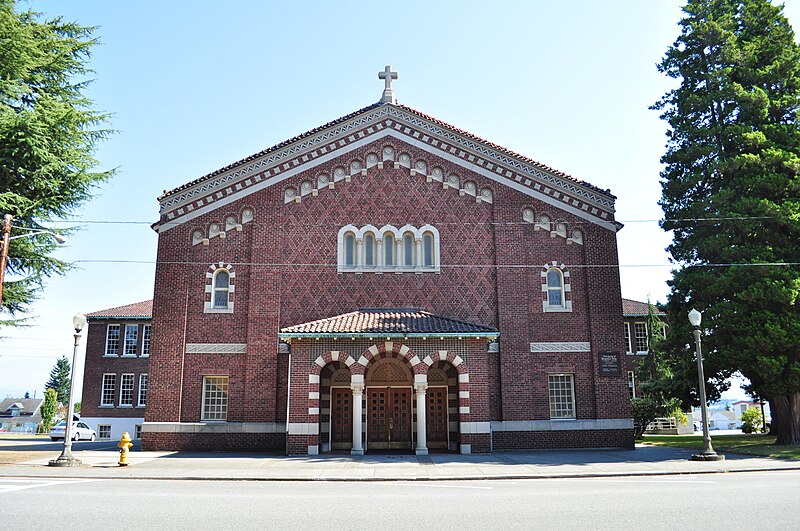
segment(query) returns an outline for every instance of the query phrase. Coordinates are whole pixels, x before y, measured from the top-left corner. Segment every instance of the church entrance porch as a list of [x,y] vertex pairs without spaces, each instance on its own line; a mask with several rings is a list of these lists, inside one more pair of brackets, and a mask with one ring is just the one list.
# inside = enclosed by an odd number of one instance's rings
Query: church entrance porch
[[412,449],[412,431],[411,388],[388,388],[368,388],[367,392],[368,410],[367,442],[369,449]]

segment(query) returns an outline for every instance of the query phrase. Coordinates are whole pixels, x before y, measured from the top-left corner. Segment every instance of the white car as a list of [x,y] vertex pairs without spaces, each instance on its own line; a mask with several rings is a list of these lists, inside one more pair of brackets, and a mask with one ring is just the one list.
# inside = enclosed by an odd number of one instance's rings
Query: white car
[[[75,441],[84,440],[94,441],[96,438],[96,432],[83,422],[73,421],[71,429],[71,439]],[[63,421],[51,428],[49,434],[52,441],[63,440],[65,436],[66,421]]]

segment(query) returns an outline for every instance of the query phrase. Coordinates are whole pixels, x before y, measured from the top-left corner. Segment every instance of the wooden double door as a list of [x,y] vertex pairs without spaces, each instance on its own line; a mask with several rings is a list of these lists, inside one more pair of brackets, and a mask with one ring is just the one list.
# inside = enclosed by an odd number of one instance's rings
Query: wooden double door
[[412,449],[412,390],[408,388],[378,388],[368,388],[367,393],[367,433],[369,449]]

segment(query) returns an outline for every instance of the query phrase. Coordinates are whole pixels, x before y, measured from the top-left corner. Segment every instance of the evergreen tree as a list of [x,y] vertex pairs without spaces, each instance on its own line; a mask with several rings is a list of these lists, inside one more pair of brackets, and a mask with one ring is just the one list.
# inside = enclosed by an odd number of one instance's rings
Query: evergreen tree
[[681,411],[681,400],[676,397],[676,390],[680,385],[680,381],[676,379],[670,360],[664,354],[662,349],[664,330],[664,323],[657,314],[655,306],[648,301],[647,330],[648,354],[639,360],[637,375],[639,380],[638,389],[638,397],[632,400],[632,408],[635,436],[640,439],[648,424],[660,417],[675,417],[680,422],[686,422],[686,417]]
[[55,365],[51,371],[49,379],[44,387],[47,389],[53,389],[57,394],[58,403],[68,404],[70,392],[70,364],[65,355],[57,360]]
[[[44,229],[48,222],[66,216],[91,197],[92,188],[110,176],[111,172],[95,171],[96,162],[92,156],[95,143],[110,133],[103,128],[107,116],[91,109],[91,102],[84,94],[89,72],[86,63],[96,41],[92,36],[93,29],[59,19],[40,21],[39,15],[30,11],[16,12],[14,0],[0,0],[0,215],[12,214],[15,233]],[[13,278],[6,277],[1,308],[13,314],[24,311],[32,302],[46,277],[67,272],[68,264],[49,256],[57,244],[47,234],[12,240],[9,246],[7,271]],[[4,324],[15,323],[5,319]]]
[[791,27],[779,7],[766,0],[689,0],[685,7],[680,36],[668,50],[658,69],[681,83],[655,105],[670,126],[662,176],[663,229],[673,232],[674,239],[668,250],[680,268],[673,272],[667,311],[670,328],[668,349],[676,358],[676,366],[692,360],[693,343],[687,315],[692,306],[703,313],[703,341],[707,375],[712,375],[713,395],[727,376],[738,370],[751,381],[751,391],[769,400],[778,444],[800,444],[800,302],[800,127],[797,120],[800,103],[800,50]]
[[57,392],[53,389],[46,389],[45,392],[44,400],[40,408],[40,413],[42,418],[41,431],[43,433],[47,433],[52,426],[55,413],[57,406]]

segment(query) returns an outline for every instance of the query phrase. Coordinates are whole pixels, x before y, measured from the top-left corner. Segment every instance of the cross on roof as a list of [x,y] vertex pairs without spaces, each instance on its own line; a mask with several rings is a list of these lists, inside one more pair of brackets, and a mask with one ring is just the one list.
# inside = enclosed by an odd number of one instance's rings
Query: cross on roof
[[378,78],[385,80],[385,88],[380,102],[387,103],[396,103],[392,88],[392,80],[398,79],[398,73],[391,70],[391,66],[387,65],[384,70],[378,73]]

